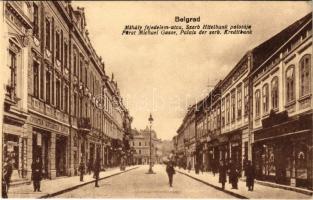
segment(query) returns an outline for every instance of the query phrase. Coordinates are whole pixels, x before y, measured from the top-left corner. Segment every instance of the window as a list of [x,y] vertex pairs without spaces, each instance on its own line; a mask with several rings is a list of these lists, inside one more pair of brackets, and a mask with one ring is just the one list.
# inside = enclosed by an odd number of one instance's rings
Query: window
[[262,89],[262,93],[263,105],[263,114],[265,114],[269,112],[269,89],[268,84],[265,84]]
[[73,72],[74,70],[74,75],[77,75],[77,55],[75,52],[74,54],[73,58],[74,56],[73,60],[74,64],[73,62],[74,69]]
[[51,103],[51,73],[48,71],[46,71],[46,103],[49,104]]
[[248,93],[249,95],[248,88],[249,88],[247,83],[245,83],[244,88],[244,116],[246,117],[248,116],[249,108],[249,98]]
[[39,36],[39,16],[38,7],[35,2],[34,4],[33,2],[33,35],[38,38]]
[[67,67],[68,59],[68,47],[67,43],[64,43],[64,63],[63,61],[64,67]]
[[56,32],[56,48],[55,46],[56,50],[56,59],[60,61],[60,36],[59,32]]
[[226,126],[225,125],[225,98],[223,98],[221,104],[222,102],[221,108],[221,112],[222,114],[221,119],[222,117],[222,121],[221,124],[222,122],[222,127]]
[[278,77],[274,77],[271,82],[271,94],[272,100],[271,98],[272,109],[277,109],[278,107],[278,100],[279,102],[278,96],[279,98],[278,93]]
[[88,73],[87,68],[85,68],[85,82],[86,86],[88,82],[87,78],[88,76],[87,77]]
[[55,82],[53,74],[51,74],[51,83],[52,87],[51,92],[51,101],[54,106],[55,102],[55,98],[54,100],[55,94],[55,90],[54,92],[55,88]]
[[293,66],[289,66],[286,72],[286,93],[287,91],[286,97],[287,103],[288,103],[294,100],[295,98],[295,77],[294,66],[292,65]]
[[16,54],[14,52],[10,51],[9,52],[9,57],[10,67],[9,65],[10,69],[10,73],[11,77],[10,75],[9,88],[10,88],[8,92],[10,95],[12,97],[16,95],[15,92],[16,94],[16,87],[15,89],[16,85]]
[[235,95],[235,91],[234,89],[231,93],[231,121],[234,122],[235,120],[236,113],[234,112],[236,112],[235,97],[236,93]]
[[226,97],[226,124],[229,124],[230,120],[230,98],[229,93]]
[[83,64],[82,60],[80,60],[79,69],[79,80],[82,81],[82,72]]
[[304,96],[308,94],[310,94],[310,81],[311,83],[310,77],[311,61],[311,57],[308,53],[307,55],[304,55],[300,61],[299,65],[300,67],[300,97]]
[[256,90],[255,95],[255,109],[256,117],[259,117],[260,115],[260,90]]
[[242,111],[242,87],[241,85],[237,87],[237,118],[240,119],[241,119]]
[[141,142],[139,142],[139,146],[141,146]]
[[56,105],[57,109],[60,109],[60,100],[61,94],[60,96],[61,89],[60,91],[61,87],[61,84],[59,79],[57,79],[56,82]]
[[35,60],[33,63],[33,82],[34,80],[33,87],[33,91],[34,97],[38,98],[39,96],[39,65]]
[[74,93],[74,116],[77,116],[78,111],[77,110],[78,106],[77,103],[78,103],[77,98],[77,93]]
[[46,48],[49,50],[51,50],[51,27],[50,22],[47,18],[46,21]]
[[65,113],[68,113],[68,106],[69,92],[69,90],[67,84],[64,88],[64,107]]

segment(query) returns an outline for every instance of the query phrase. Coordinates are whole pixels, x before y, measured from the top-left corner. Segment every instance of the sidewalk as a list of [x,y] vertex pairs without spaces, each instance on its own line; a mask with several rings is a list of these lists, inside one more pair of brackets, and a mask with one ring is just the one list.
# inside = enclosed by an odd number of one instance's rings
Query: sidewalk
[[[231,189],[231,185],[227,182],[225,185],[225,192],[230,194],[236,197],[246,199],[256,199],[260,198],[271,199],[312,199],[312,195],[305,194],[280,188],[262,185],[255,182],[254,191],[248,191],[246,186],[246,182],[242,180],[239,180],[238,185],[238,190],[235,189]],[[188,170],[180,169],[176,168],[176,171],[206,184],[219,190],[221,190],[221,183],[219,183],[219,174],[215,174],[215,176],[210,172],[203,172],[203,175],[200,171],[199,174],[195,174],[195,171],[191,171],[188,174]],[[228,182],[228,176],[227,179]]]
[[[80,177],[78,176],[66,177],[58,178],[51,180],[45,180],[41,181],[41,191],[43,192],[33,192],[33,184],[27,185],[22,185],[14,187],[9,188],[9,195],[8,193],[9,198],[46,198],[60,194],[77,188],[95,182],[95,179],[93,178],[93,174],[89,175],[84,175],[84,182],[80,182]],[[100,180],[113,176],[138,168],[140,166],[129,166],[128,168],[127,166],[125,171],[120,171],[120,168],[110,168],[105,171],[100,173],[100,177],[99,180]]]

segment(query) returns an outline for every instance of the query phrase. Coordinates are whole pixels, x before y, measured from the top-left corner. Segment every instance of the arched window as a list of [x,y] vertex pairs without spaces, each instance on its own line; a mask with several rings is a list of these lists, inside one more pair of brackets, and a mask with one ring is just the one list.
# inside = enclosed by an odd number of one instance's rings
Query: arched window
[[295,98],[295,70],[294,65],[290,65],[286,71],[286,99],[287,103],[288,103],[294,100]]
[[260,90],[258,90],[260,89],[256,90],[255,95],[255,109],[256,117],[259,117],[260,115]]
[[301,59],[299,64],[300,70],[299,69],[300,75],[300,97],[305,96],[305,95],[310,94],[310,79],[311,59],[311,55],[309,54],[305,54]]
[[279,98],[278,94],[279,96],[278,91],[279,93],[278,86],[278,77],[274,77],[271,82],[271,99],[272,109],[277,109],[278,107],[278,100],[279,102],[278,96]]
[[269,88],[268,84],[265,84],[262,89],[262,95],[263,103],[262,101],[263,105],[263,113],[268,113],[269,109]]

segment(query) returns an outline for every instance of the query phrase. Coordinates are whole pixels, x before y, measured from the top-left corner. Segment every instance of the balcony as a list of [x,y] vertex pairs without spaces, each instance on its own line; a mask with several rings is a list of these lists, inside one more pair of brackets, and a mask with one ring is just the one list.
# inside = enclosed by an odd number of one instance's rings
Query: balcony
[[79,118],[77,121],[77,124],[79,131],[88,133],[88,131],[89,133],[91,129],[91,125],[90,118],[82,117],[83,118]]

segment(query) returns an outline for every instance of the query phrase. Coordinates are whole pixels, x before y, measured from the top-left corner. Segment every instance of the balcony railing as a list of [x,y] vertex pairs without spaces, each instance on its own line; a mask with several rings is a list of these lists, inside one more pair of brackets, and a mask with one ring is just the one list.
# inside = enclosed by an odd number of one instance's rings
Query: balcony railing
[[90,131],[91,129],[91,125],[90,118],[82,117],[83,118],[79,118],[77,121],[77,124],[78,128],[82,131]]

